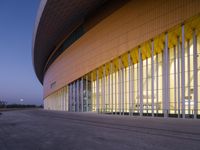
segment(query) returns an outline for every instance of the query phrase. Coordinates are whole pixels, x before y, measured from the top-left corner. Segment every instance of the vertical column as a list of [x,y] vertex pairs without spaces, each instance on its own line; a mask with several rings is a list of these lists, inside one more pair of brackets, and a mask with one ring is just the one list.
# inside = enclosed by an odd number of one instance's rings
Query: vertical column
[[133,105],[132,107],[133,104],[132,99],[133,101],[132,93],[133,89],[132,80],[132,65],[130,51],[128,54],[128,63],[129,71],[128,69],[129,77],[129,83],[128,81],[129,87],[129,115],[132,115],[133,113]]
[[64,89],[65,95],[65,111],[68,111],[68,86],[65,86],[65,91]]
[[151,73],[152,77],[151,84],[151,95],[152,107],[151,105],[152,113],[152,117],[154,117],[154,42],[152,39],[151,44]]
[[[117,115],[117,110],[118,112],[117,107],[118,109],[117,102],[119,101],[116,101],[120,99],[118,98],[117,97],[117,67],[115,66],[116,67],[115,76],[115,115]],[[118,84],[119,84],[119,83],[118,82]]]
[[72,113],[73,109],[73,83],[71,83],[70,86],[70,110]]
[[148,97],[148,58],[146,58],[146,111],[148,115],[148,111],[149,107],[148,104],[149,106]]
[[77,93],[77,112],[79,112],[79,80],[76,81],[77,87],[76,89]]
[[65,111],[65,95],[64,86],[62,89],[62,96],[63,106],[62,110]]
[[118,62],[119,66],[118,79],[118,107],[119,113],[121,116],[121,62],[120,64],[121,59],[119,56]]
[[62,112],[63,108],[63,104],[62,93],[62,89],[60,89],[58,93],[59,93],[59,99],[61,106],[60,104],[60,109]]
[[88,75],[86,75],[86,112],[88,112],[88,105],[89,97],[88,93],[89,95],[88,90],[89,92],[88,87],[88,82],[89,84],[88,79]]
[[163,104],[164,106],[163,105],[164,113],[164,117],[168,117],[169,107],[169,85],[168,87],[169,83],[169,64],[168,60],[169,62],[168,57],[169,59],[168,52],[168,33],[166,33],[165,36],[165,43],[164,58],[164,67],[163,74],[164,72],[163,76],[164,82],[163,81],[164,85],[163,87],[164,87],[163,91],[164,93],[164,97],[163,101],[164,100]]
[[110,96],[111,100],[111,111],[113,115],[113,64],[111,60],[110,66],[110,70],[111,82],[110,87],[111,85],[111,96],[110,94],[111,98]]
[[188,39],[187,44],[187,48],[188,58],[187,56],[188,60],[188,113],[190,116],[190,110],[191,106],[189,105],[191,105],[190,100],[191,102],[190,95],[191,95],[190,90],[190,43]]
[[98,70],[97,68],[96,75],[96,110],[98,114],[99,112],[99,79]]
[[195,120],[197,117],[198,105],[197,101],[198,103],[198,74],[197,70],[198,72],[197,68],[198,64],[197,63],[197,37],[195,29],[193,32],[193,67],[194,81],[193,79],[194,85],[194,116]]
[[182,53],[181,60],[181,89],[182,91],[181,90],[182,105],[182,118],[185,118],[185,36],[184,29],[184,25],[182,25],[182,51],[181,55]]
[[64,89],[64,111],[67,111],[67,95],[68,97],[67,92],[67,86],[65,86]]
[[166,84],[166,80],[165,82],[166,78],[166,72],[165,68],[166,70],[165,61],[165,49],[164,47],[162,54],[162,84],[163,82],[162,87],[162,104],[163,108],[162,106],[162,111],[164,115],[165,118],[165,108],[166,110],[165,106],[166,108],[165,101],[166,87],[165,88]]
[[65,89],[64,91],[65,87],[63,87],[62,90],[62,96],[63,106],[62,110],[65,111]]
[[69,110],[71,113],[72,109],[72,84],[69,84]]
[[177,87],[176,84],[177,86],[176,82],[177,84],[176,76],[176,64],[177,60],[176,55],[176,46],[174,46],[174,111],[175,115],[177,112],[176,108],[177,110],[177,89],[176,91]]
[[84,112],[83,97],[84,95],[83,92],[84,92],[83,89],[83,76],[81,79],[81,112]]
[[110,66],[110,70],[111,82],[111,86],[110,84],[111,88],[111,96],[110,94],[111,102],[111,111],[113,115],[113,64],[111,60]]
[[177,53],[178,57],[177,56],[178,64],[178,77],[177,75],[178,79],[178,118],[180,118],[180,39],[178,36],[178,55]]
[[76,99],[76,92],[75,87],[76,81],[74,81],[73,84],[73,111],[76,112],[76,104],[77,106]]
[[144,115],[143,114],[143,63],[142,58],[141,49],[139,46],[139,54],[138,52],[139,58],[139,73],[138,71],[139,75],[140,78],[139,79],[139,92],[140,106],[140,116]]
[[64,111],[64,90],[63,92],[64,89],[62,87],[61,91],[61,95],[62,107],[62,111]]
[[91,88],[91,96],[90,94],[91,102],[91,107],[90,111],[92,111],[93,113],[94,107],[94,99],[93,95],[94,91],[93,89],[94,89],[93,76],[93,72],[90,73],[91,77],[91,82],[90,80]]
[[65,112],[66,110],[66,99],[67,101],[66,96],[66,87],[64,87],[63,90],[63,97],[64,103],[64,107],[63,108]]
[[110,77],[111,75],[110,70],[110,66],[109,64],[108,75],[107,88],[108,86],[107,90],[109,91],[107,91],[108,95],[107,98],[108,108],[107,108],[109,113],[110,111],[111,113],[111,106],[110,93]]
[[120,61],[121,63],[121,110],[123,115],[124,115],[125,103],[125,94],[124,91],[125,93],[124,86],[125,82],[124,71],[125,70],[124,66],[122,62],[122,60]]
[[71,100],[70,107],[71,113],[73,110],[73,83],[71,83],[70,86],[71,90],[70,94],[71,96]]
[[102,107],[104,113],[105,111],[105,64],[103,67],[103,71],[102,84]]
[[158,116],[158,54],[156,54],[156,113]]
[[139,54],[138,52],[138,57],[137,70],[137,92],[136,101],[137,105],[136,103],[137,109],[138,114],[139,113],[140,107],[139,108],[140,104],[139,106],[140,101],[139,103],[140,97],[140,71],[139,67],[140,59],[139,61],[140,57],[139,59]]
[[70,90],[71,92],[70,88],[70,84],[69,83],[67,87],[68,89],[68,110],[70,113],[70,104],[71,106],[70,100],[71,96],[70,98]]
[[132,103],[131,106],[132,114],[133,116],[134,111],[134,107],[135,103],[134,98],[134,81],[135,83],[134,78],[134,64],[132,64],[132,82],[131,83],[132,91],[131,96],[132,94],[132,101],[131,99]]

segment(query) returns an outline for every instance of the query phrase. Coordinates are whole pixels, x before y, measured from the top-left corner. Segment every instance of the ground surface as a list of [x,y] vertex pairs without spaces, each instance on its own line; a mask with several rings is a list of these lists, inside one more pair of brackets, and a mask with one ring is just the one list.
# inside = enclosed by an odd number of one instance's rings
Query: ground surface
[[2,112],[0,116],[0,150],[78,150],[141,150],[145,149],[160,150],[200,150],[200,120],[171,118],[167,119],[162,118],[140,117],[99,115],[92,113],[71,113],[54,111],[34,110],[19,110],[17,111]]

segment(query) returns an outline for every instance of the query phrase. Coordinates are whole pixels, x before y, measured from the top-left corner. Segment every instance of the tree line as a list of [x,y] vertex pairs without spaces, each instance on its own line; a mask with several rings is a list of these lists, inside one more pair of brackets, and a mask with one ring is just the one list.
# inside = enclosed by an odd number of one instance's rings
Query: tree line
[[0,108],[43,108],[43,105],[39,105],[38,107],[38,105],[30,104],[7,104],[7,102],[5,101],[0,101]]

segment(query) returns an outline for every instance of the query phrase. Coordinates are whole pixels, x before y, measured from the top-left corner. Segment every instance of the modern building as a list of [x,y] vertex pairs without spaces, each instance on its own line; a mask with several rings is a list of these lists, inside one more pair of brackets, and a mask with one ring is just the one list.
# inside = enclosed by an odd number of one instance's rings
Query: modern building
[[88,112],[88,111],[121,115],[162,116],[166,117],[170,116],[183,118],[188,117],[198,118],[200,114],[200,5],[200,0],[58,0],[43,0],[41,2],[35,24],[35,29],[33,37],[33,63],[36,75],[44,88],[44,109],[55,110],[60,110],[74,112]]

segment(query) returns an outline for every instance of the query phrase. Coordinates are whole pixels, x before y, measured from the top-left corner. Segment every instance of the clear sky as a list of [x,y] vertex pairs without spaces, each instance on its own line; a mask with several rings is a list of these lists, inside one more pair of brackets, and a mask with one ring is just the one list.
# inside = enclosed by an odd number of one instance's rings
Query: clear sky
[[42,104],[42,86],[37,79],[35,75],[32,63],[32,53],[31,55],[32,47],[32,37],[36,15],[40,0],[0,0],[0,99],[8,102],[9,103],[20,103],[20,99],[24,99],[23,103],[28,104]]

